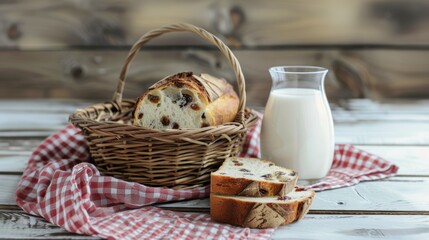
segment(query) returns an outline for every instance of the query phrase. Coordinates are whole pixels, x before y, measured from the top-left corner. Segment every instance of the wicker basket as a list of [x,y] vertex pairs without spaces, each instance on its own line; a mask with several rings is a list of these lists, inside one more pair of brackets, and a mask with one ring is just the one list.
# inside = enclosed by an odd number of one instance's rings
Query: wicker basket
[[[119,178],[124,180],[136,182],[151,186],[167,187],[177,189],[187,189],[208,184],[210,179],[210,173],[218,168],[227,157],[234,156],[240,151],[247,128],[255,122],[257,118],[256,113],[245,108],[246,95],[244,78],[238,61],[230,50],[221,40],[204,30],[189,24],[176,24],[153,30],[142,36],[132,47],[121,71],[118,85],[111,102],[94,105],[77,111],[70,116],[70,121],[77,127],[81,129],[89,145],[92,160],[101,173]],[[160,130],[148,129],[131,125],[132,112],[135,104],[135,100],[122,100],[124,85],[129,65],[142,46],[150,40],[165,33],[182,31],[192,32],[218,47],[228,60],[234,70],[238,84],[240,101],[239,106],[239,112],[234,122],[218,126],[214,126],[195,129],[174,129]]]

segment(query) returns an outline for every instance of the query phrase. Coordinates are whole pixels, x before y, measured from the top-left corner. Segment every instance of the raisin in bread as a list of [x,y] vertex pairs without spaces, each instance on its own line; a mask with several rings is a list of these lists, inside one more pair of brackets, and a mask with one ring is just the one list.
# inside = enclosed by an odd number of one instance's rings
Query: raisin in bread
[[223,79],[219,79],[207,74],[196,75],[191,72],[183,72],[164,78],[149,88],[147,92],[138,99],[133,114],[133,121],[134,125],[155,129],[201,128],[202,127],[220,125],[234,120],[238,110],[239,100],[232,86]]
[[298,189],[283,197],[264,197],[260,198],[236,196],[230,196],[220,195],[212,193],[210,196],[210,210],[211,218],[217,222],[226,223],[238,226],[254,228],[272,228],[288,224],[299,220],[307,213],[312,203],[315,192],[311,190],[306,191]]
[[269,161],[252,158],[228,158],[217,171],[211,173],[211,192],[219,194],[255,197],[276,196],[284,196],[293,190],[298,178],[297,174],[295,171],[277,166],[273,163]]

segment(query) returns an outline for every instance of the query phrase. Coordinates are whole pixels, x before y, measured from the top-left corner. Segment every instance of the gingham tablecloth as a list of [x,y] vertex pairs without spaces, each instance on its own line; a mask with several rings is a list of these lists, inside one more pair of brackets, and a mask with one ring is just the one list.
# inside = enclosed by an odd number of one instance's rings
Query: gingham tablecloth
[[[189,199],[208,197],[209,193],[209,186],[191,190],[175,190],[147,187],[140,184],[127,182],[108,176],[101,176],[97,169],[88,162],[90,157],[85,141],[79,130],[70,125],[45,139],[32,154],[17,189],[16,196],[16,202],[25,212],[45,218],[46,220],[71,232],[102,237],[110,239],[268,239],[276,229],[269,229],[261,230],[235,227],[230,225],[212,222],[208,214],[175,212],[161,209],[149,205],[156,203]],[[355,148],[351,145],[336,145],[334,161],[332,167],[327,176],[318,183],[307,187],[318,191],[354,185],[361,181],[380,179],[394,175],[397,171],[398,167],[379,157]],[[259,138],[261,121],[248,133],[240,156],[257,157],[259,153]]]

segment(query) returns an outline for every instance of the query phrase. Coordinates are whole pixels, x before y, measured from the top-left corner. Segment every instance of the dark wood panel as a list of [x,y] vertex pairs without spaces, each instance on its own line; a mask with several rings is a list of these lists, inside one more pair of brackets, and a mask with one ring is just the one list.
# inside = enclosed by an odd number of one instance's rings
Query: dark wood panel
[[[326,81],[327,92],[330,99],[367,97],[368,98],[429,97],[429,72],[426,64],[429,60],[429,51],[407,50],[362,50],[348,51],[315,49],[317,50],[238,50],[234,51],[241,64],[246,77],[248,100],[248,106],[264,106],[270,90],[271,80],[267,70],[270,66],[281,65],[317,65],[331,69]],[[113,94],[120,71],[128,50],[78,50],[56,51],[23,51],[5,50],[0,52],[0,58],[7,61],[0,61],[0,98],[75,98],[101,100],[109,100]],[[168,75],[182,71],[206,72],[226,79],[233,83],[235,81],[230,66],[217,50],[186,49],[184,50],[145,50],[136,58],[131,67],[124,96],[134,98],[143,93],[151,84]]]
[[[64,51],[0,51],[0,57],[9,60],[0,62],[0,98],[72,98],[106,100],[110,100],[116,86],[118,76],[128,51],[87,51],[71,50]],[[228,79],[231,83],[235,83],[234,75],[229,65],[225,59],[218,51],[212,50],[181,50],[143,51],[135,60],[131,66],[125,89],[124,97],[135,98],[140,95],[152,84],[167,75],[183,71],[205,72]],[[330,66],[323,62],[322,56],[331,51],[246,51],[235,51],[237,57],[241,63],[247,81],[248,104],[254,106],[263,106],[267,98],[271,84],[268,68],[273,65],[286,64],[321,65]],[[329,81],[330,86],[335,84]]]
[[[232,46],[250,47],[280,45],[394,45],[429,46],[429,14],[429,2],[422,0],[359,0],[348,1],[332,0],[311,2],[296,0],[248,1],[244,0],[208,1],[176,1],[172,0],[160,1],[153,0],[145,1],[132,0],[128,1],[111,0],[99,1],[49,0],[21,1],[2,1],[0,8],[0,46],[25,49],[55,48],[69,46],[122,46],[131,44],[146,31],[163,25],[179,22],[189,22],[200,26],[216,34]],[[194,45],[205,44],[200,39],[177,35],[159,39],[154,43],[158,45]]]
[[362,96],[375,99],[404,97],[424,98],[429,96],[429,69],[427,64],[429,61],[429,51],[413,50],[406,51],[404,50],[390,51],[376,50],[365,50],[363,51],[343,51],[340,56],[333,61],[333,67],[337,77],[342,83],[352,90],[354,96]]

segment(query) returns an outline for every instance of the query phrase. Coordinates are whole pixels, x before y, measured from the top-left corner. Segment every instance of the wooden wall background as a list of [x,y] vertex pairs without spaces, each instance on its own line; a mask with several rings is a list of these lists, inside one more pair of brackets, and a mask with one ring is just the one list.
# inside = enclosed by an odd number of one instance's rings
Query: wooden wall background
[[[267,69],[274,65],[317,65],[331,69],[326,84],[330,99],[355,98],[425,98],[429,96],[429,0],[334,0],[314,1],[292,0],[245,0],[235,1],[161,0],[130,1],[96,0],[54,0],[20,1],[0,0],[0,98],[79,98],[95,100],[108,100],[113,93],[118,75],[129,48],[137,38],[148,30],[170,23],[187,22],[200,26],[217,35],[231,47],[242,65],[247,80],[248,105],[263,106],[268,95],[271,81]],[[134,98],[143,92],[150,84],[167,75],[181,71],[207,72],[233,80],[233,74],[226,62],[215,49],[191,34],[175,34],[156,39],[143,50],[131,67],[125,93],[126,97]]]

